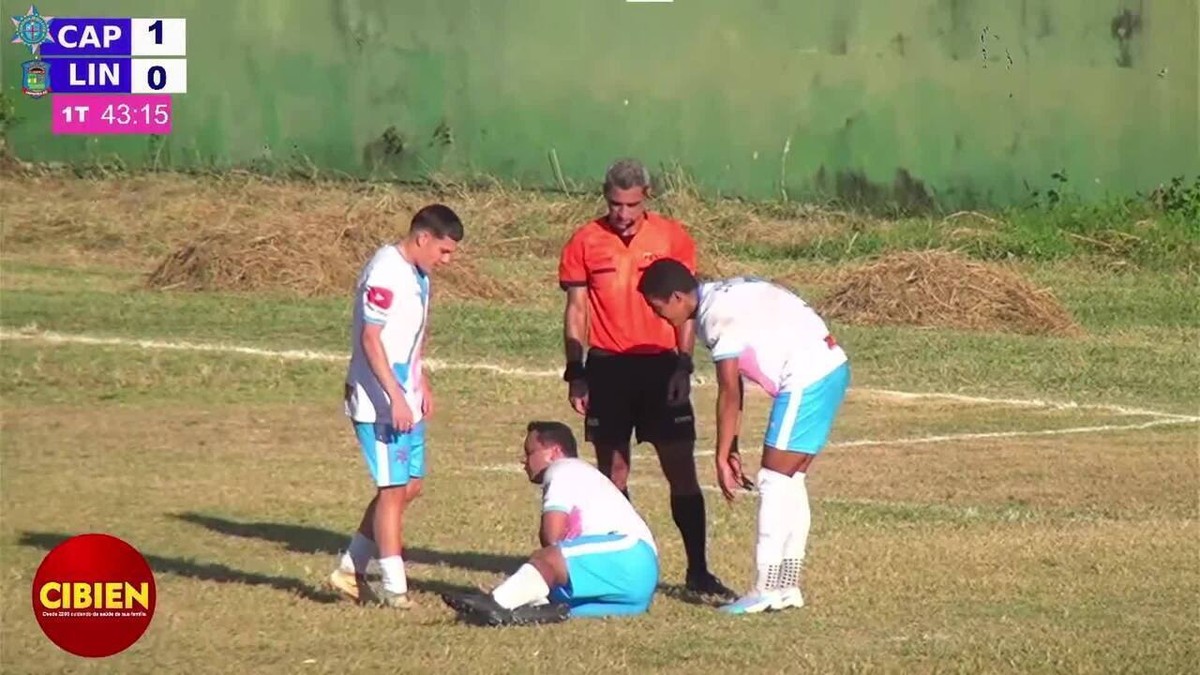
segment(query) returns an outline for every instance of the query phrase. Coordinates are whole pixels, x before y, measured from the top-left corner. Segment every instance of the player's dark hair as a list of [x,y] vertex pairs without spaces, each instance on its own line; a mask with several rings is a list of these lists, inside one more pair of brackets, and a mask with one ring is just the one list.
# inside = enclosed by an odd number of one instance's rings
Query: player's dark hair
[[555,421],[530,421],[527,426],[527,432],[532,433],[537,441],[544,445],[557,445],[562,450],[563,454],[569,457],[578,457],[578,452],[576,439],[571,429],[566,424]]
[[688,293],[694,291],[698,288],[698,281],[685,265],[677,260],[669,258],[657,259],[647,267],[638,284],[638,291],[644,296],[650,299],[666,301],[675,293]]
[[457,214],[447,206],[435,203],[425,206],[416,213],[411,221],[410,232],[425,231],[429,232],[439,239],[449,238],[457,242],[461,242],[464,237],[464,226]]

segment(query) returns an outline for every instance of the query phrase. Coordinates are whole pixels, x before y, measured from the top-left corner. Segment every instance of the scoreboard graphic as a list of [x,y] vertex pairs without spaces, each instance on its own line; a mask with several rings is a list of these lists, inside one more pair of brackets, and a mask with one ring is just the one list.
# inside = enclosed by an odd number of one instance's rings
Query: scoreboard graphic
[[31,5],[24,15],[10,17],[15,29],[10,42],[28,47],[31,58],[22,63],[22,93],[34,99],[49,98],[53,135],[170,134],[172,126],[172,96],[187,92],[186,18],[67,17],[47,16]]

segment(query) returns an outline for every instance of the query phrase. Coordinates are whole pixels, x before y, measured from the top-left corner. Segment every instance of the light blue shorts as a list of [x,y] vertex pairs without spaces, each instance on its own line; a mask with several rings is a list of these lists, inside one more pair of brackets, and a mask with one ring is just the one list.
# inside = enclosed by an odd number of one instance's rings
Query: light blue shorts
[[566,586],[554,589],[549,596],[551,600],[569,604],[571,617],[596,617],[641,614],[647,612],[652,602],[659,578],[659,561],[654,549],[646,542],[638,538],[620,534],[582,536],[562,541],[559,546],[566,562],[569,579]]
[[395,433],[390,423],[354,423],[355,432],[372,477],[377,487],[405,486],[410,480],[425,477],[425,423],[421,420],[408,433]]
[[850,380],[850,369],[847,361],[821,379],[798,392],[780,392],[775,399],[770,414],[764,441],[765,446],[780,450],[817,455],[826,444],[837,414],[844,399]]

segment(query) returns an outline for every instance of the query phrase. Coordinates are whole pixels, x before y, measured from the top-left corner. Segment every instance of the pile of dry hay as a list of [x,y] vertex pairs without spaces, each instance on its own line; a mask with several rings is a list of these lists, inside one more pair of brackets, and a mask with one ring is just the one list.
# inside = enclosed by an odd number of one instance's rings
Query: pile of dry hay
[[888,255],[870,264],[844,272],[834,291],[813,305],[827,318],[852,324],[925,326],[1042,335],[1076,336],[1082,332],[1072,317],[1050,291],[1036,287],[1012,270],[1000,265],[972,261],[957,253],[936,250],[919,252],[904,252]]
[[[258,233],[235,230],[206,233],[180,247],[161,261],[146,280],[147,287],[157,289],[287,292],[309,297],[343,294],[350,291],[362,266],[379,246],[398,239],[398,229],[383,222],[334,229],[315,227],[293,227],[272,233]],[[463,245],[463,255],[439,271],[435,292],[439,297],[512,301],[520,299],[522,287],[514,282],[478,271]]]

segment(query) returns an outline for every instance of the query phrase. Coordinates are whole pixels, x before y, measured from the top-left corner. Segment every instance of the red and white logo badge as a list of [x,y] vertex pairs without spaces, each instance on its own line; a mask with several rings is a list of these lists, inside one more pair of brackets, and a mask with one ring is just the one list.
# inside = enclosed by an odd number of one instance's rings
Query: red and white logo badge
[[120,539],[106,534],[84,534],[67,539],[48,553],[37,570],[32,587],[32,602],[36,620],[47,637],[60,648],[78,656],[96,658],[111,656],[125,650],[137,642],[149,627],[156,605],[156,586],[152,570],[144,557],[132,546]]
[[367,300],[368,304],[383,310],[389,309],[392,303],[394,295],[392,291],[388,289],[380,287],[368,287],[367,292]]

